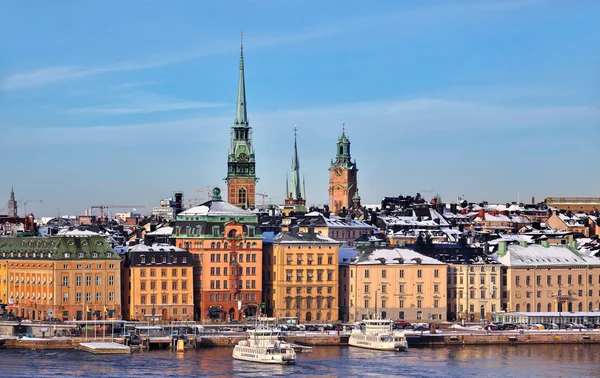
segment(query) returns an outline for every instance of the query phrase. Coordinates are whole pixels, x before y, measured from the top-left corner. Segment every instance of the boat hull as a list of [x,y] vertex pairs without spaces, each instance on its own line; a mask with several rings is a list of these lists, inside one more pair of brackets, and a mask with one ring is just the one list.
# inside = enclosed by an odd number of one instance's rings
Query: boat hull
[[389,342],[379,343],[366,340],[357,340],[351,336],[349,339],[349,345],[355,347],[366,349],[376,350],[383,351],[406,351],[407,347],[406,343],[400,343],[392,342],[394,343]]
[[237,354],[235,350],[232,355],[234,359],[249,362],[268,364],[290,365],[295,363],[295,359],[287,359],[283,356],[273,355],[270,356],[266,355],[261,355],[249,353],[238,353]]

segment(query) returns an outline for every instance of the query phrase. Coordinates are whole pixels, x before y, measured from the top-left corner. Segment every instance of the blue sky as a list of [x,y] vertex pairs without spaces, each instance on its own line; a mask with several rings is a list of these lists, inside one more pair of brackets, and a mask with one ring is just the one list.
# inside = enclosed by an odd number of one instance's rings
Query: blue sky
[[301,171],[305,176],[309,204],[327,203],[328,166],[344,122],[359,169],[359,188],[364,203],[378,203],[383,196],[420,193],[429,198],[439,192],[448,202],[463,194],[472,199],[502,202],[556,195],[597,195],[600,182],[596,167],[600,134],[600,23],[600,3],[593,1],[508,0],[504,1],[300,1],[253,0],[216,2],[176,0],[168,2],[151,0],[86,2],[37,0],[3,3],[0,15],[0,128],[3,137],[0,152],[0,198],[8,198],[11,186],[36,216],[82,213],[87,206],[103,204],[146,205],[146,210],[179,189],[189,197],[204,196],[193,189],[224,184],[229,133],[235,113],[240,31],[244,30],[248,111],[257,153],[258,190],[267,193],[274,204],[282,201],[292,156],[293,126],[297,123]]

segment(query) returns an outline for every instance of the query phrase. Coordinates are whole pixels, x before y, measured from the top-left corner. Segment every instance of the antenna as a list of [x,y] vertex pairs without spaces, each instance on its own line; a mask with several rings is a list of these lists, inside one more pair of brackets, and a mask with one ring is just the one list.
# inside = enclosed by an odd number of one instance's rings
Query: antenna
[[242,50],[243,48],[243,37],[244,33],[245,32],[241,31],[240,36],[240,43]]
[[296,141],[297,137],[297,126],[295,123],[294,128],[294,138]]
[[342,126],[342,133],[344,136],[345,132],[345,123],[343,123]]

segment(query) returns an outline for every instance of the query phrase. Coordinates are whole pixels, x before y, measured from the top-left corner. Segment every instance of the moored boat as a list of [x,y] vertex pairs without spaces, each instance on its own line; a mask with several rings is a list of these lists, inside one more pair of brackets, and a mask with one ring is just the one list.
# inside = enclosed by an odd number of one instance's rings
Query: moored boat
[[353,329],[349,339],[349,345],[351,346],[384,351],[403,351],[408,349],[408,344],[404,332],[394,331],[392,321],[388,319],[369,319],[363,321],[358,329]]
[[292,346],[288,343],[279,339],[279,332],[268,329],[257,329],[247,331],[248,339],[240,341],[235,345],[232,356],[236,359],[245,361],[272,364],[294,364],[296,359],[296,354]]

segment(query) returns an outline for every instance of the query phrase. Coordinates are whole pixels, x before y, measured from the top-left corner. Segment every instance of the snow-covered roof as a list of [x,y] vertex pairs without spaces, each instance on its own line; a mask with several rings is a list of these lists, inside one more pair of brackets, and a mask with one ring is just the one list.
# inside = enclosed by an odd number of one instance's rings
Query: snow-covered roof
[[319,233],[303,232],[281,232],[275,236],[274,242],[279,243],[304,243],[327,244],[340,244],[340,242]]
[[370,249],[363,251],[356,251],[356,255],[352,258],[352,252],[347,247],[343,251],[344,257],[352,259],[357,256],[357,260],[348,262],[348,260],[344,261],[342,256],[339,260],[345,264],[370,265],[379,265],[383,264],[388,265],[446,265],[443,262],[416,252],[410,249],[402,248],[397,248],[391,249],[387,248],[377,249]]
[[152,232],[149,232],[145,235],[150,236],[170,235],[174,234],[173,233],[174,227],[161,227]]
[[150,246],[142,244],[138,244],[134,246],[129,248],[129,252],[157,252],[161,251],[180,252],[186,252],[186,250],[167,244],[162,244],[156,243]]
[[97,236],[103,236],[101,234],[87,230],[83,230],[75,229],[71,230],[67,229],[62,229],[57,232],[57,235],[62,236],[82,237]]
[[558,266],[589,265],[600,266],[600,259],[574,252],[569,248],[565,246],[555,246],[551,245],[547,247],[540,245],[531,245],[524,247],[517,245],[509,245],[505,255],[499,256],[498,260],[504,265],[513,267],[524,266],[549,266],[547,265]]
[[209,201],[199,206],[194,207],[180,213],[178,216],[248,216],[255,216],[255,214],[249,211],[240,208],[228,203],[224,201]]
[[586,225],[585,224],[581,222],[585,219],[577,215],[580,215],[578,214],[573,215],[575,216],[570,217],[567,215],[562,213],[558,213],[557,215],[567,226],[572,227],[583,227]]

